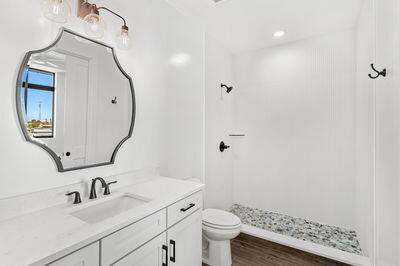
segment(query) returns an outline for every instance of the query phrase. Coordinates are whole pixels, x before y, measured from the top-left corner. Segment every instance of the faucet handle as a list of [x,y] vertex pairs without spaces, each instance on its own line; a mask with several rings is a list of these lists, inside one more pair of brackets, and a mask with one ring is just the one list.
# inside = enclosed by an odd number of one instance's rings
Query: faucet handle
[[103,196],[104,195],[109,195],[110,193],[110,185],[113,184],[117,183],[117,181],[111,181],[113,182],[106,183],[105,189],[104,192]]
[[78,204],[82,202],[81,198],[80,193],[79,191],[73,191],[75,192],[71,192],[64,195],[68,196],[75,195],[74,202],[72,203],[77,204]]

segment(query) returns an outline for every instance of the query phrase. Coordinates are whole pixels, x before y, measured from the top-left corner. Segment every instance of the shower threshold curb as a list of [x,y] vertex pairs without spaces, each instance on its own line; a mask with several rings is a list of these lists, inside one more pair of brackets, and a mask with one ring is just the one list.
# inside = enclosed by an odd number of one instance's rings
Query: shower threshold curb
[[317,244],[287,236],[272,232],[263,229],[248,225],[242,224],[241,232],[250,235],[270,241],[283,245],[297,249],[331,259],[352,265],[359,266],[370,266],[372,265],[369,258],[364,256],[343,251],[333,248]]

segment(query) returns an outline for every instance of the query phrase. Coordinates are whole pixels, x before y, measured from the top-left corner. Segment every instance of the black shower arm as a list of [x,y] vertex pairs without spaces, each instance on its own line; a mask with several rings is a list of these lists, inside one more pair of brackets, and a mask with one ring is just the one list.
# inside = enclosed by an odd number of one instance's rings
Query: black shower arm
[[226,88],[228,94],[229,93],[232,91],[233,87],[232,86],[230,87],[225,84],[222,84],[221,82],[221,88]]

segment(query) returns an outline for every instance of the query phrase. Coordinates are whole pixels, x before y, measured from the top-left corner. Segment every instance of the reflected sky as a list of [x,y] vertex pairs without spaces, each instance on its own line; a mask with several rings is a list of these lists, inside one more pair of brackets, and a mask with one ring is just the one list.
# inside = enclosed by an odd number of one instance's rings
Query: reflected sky
[[[50,122],[53,118],[53,97],[54,93],[53,91],[49,91],[29,88],[29,89],[22,88],[21,99],[24,105],[26,96],[26,110],[26,115],[25,117],[27,121],[36,120],[46,121]],[[52,74],[42,73],[37,72],[29,70],[25,70],[23,77],[23,81],[28,81],[28,83],[52,87],[54,82],[54,78]]]

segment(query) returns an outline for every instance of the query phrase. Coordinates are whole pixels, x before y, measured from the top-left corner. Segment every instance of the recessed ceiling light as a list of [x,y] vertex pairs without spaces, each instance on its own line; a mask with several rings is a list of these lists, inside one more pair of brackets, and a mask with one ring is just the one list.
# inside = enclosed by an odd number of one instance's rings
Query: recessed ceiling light
[[274,33],[273,36],[277,38],[283,37],[285,34],[285,32],[283,31],[278,31]]

